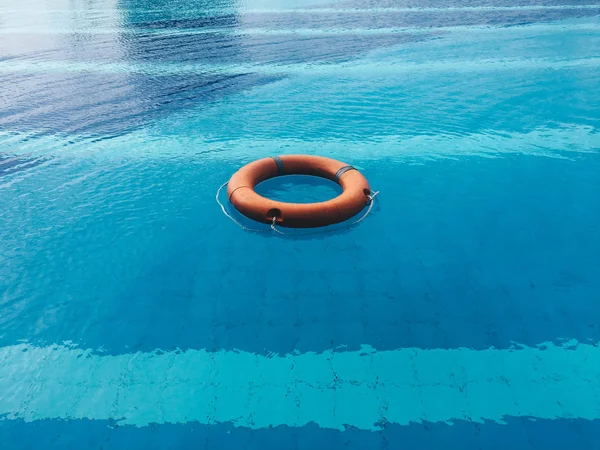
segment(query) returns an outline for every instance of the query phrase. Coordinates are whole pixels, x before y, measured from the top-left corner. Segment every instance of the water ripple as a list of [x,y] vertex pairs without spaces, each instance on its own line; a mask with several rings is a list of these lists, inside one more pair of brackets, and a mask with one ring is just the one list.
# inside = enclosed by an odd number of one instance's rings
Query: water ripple
[[[166,115],[201,106],[208,108],[227,97],[241,94],[288,77],[378,77],[424,72],[430,73],[541,70],[571,70],[596,67],[597,17],[600,8],[593,4],[526,2],[515,4],[476,2],[459,5],[436,2],[418,4],[379,1],[368,5],[349,2],[316,5],[307,3],[268,8],[250,2],[233,9],[225,3],[210,7],[182,5],[168,14],[161,8],[144,8],[134,4],[129,8],[81,9],[74,16],[66,9],[49,10],[4,8],[4,19],[0,27],[3,43],[0,47],[0,70],[5,82],[0,89],[1,128],[6,130],[44,132],[64,132],[102,136],[113,136],[132,131]],[[484,33],[496,33],[506,43],[504,51],[495,56],[482,44],[470,47],[481,49],[480,54],[463,57],[450,55],[461,36],[481,37]],[[571,34],[568,39],[573,50],[568,58],[557,58],[556,44],[550,41],[542,46],[523,45],[524,39],[536,34],[545,36]],[[415,45],[426,42],[434,50],[439,39],[447,41],[447,54],[426,60],[415,60]],[[377,108],[377,98],[354,99],[352,107],[363,111],[366,121],[354,120],[361,128],[369,126]],[[385,49],[399,49],[401,57],[370,58],[369,55],[385,55]],[[323,112],[324,119],[337,112],[334,103],[330,112]],[[513,36],[503,31],[508,26],[516,26]],[[339,137],[345,132],[333,129],[330,134]],[[524,51],[531,52],[526,59],[522,57]]]

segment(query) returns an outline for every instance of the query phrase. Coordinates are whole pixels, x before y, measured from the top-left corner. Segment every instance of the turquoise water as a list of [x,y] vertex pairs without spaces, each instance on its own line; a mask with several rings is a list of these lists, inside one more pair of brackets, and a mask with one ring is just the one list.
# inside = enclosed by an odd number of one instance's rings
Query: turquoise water
[[[600,176],[600,3],[571,0],[439,0],[182,2],[124,1],[1,1],[0,12],[0,449],[120,449],[145,448],[272,449],[595,449],[600,435]],[[214,198],[217,188],[244,164],[258,158],[291,153],[319,154],[342,160],[360,169],[380,194],[371,214],[360,225],[319,235],[285,237],[244,232],[224,216]],[[260,192],[272,198],[298,202],[328,199],[340,191],[331,183],[296,177],[262,183]]]

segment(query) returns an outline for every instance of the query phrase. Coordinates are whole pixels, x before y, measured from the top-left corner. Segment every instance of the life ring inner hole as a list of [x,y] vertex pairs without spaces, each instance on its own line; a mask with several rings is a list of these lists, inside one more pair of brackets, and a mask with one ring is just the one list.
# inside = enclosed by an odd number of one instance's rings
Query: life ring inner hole
[[290,203],[312,203],[323,202],[339,196],[342,192],[341,186],[331,180],[325,178],[309,175],[285,175],[272,178],[259,183],[255,188],[256,192],[263,197],[278,201]]

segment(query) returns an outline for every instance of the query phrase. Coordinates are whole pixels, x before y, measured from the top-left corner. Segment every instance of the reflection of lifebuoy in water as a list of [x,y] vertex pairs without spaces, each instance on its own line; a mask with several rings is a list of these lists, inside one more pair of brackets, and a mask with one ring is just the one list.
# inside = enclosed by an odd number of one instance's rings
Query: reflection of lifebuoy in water
[[[284,156],[260,159],[246,165],[233,175],[228,184],[228,196],[230,201],[240,213],[256,221],[288,227],[304,228],[325,226],[345,221],[360,212],[372,200],[370,187],[364,176],[351,166],[329,158],[304,155],[286,155]],[[324,178],[337,182],[344,190],[338,197],[324,202],[302,204],[281,202],[264,198],[255,192],[255,186],[261,182],[281,175],[310,175]]]

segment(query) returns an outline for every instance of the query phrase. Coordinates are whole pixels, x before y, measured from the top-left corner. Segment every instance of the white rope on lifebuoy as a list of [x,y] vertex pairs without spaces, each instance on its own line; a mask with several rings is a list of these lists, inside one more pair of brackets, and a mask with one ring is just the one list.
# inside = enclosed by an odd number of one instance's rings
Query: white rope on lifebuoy
[[229,214],[219,198],[223,188],[228,185],[228,182],[224,182],[218,189],[216,195],[216,200],[220,207],[224,215],[237,225],[244,230],[249,232],[262,233],[271,231],[271,230],[281,235],[288,236],[302,236],[325,233],[352,226],[364,220],[370,213],[373,207],[375,201],[375,197],[379,194],[379,191],[371,191],[369,197],[368,207],[364,214],[358,219],[350,224],[346,224],[340,227],[335,227],[323,230],[298,234],[294,233],[284,233],[275,227],[276,217],[273,218],[273,222],[268,229],[255,229],[246,227]]

